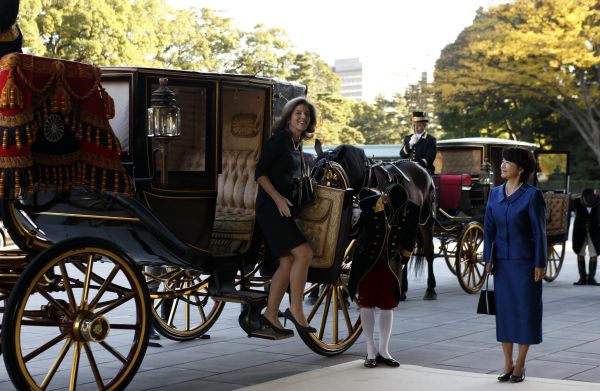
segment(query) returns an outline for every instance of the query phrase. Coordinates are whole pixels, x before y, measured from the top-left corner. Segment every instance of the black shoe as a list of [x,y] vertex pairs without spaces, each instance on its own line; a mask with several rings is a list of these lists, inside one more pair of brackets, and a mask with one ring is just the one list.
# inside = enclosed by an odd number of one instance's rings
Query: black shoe
[[386,358],[382,356],[379,354],[377,354],[376,358],[376,362],[384,364],[390,367],[399,367],[400,365],[400,363],[396,360],[392,358]]
[[588,282],[586,277],[580,277],[580,279],[576,282],[573,283],[573,285],[586,285]]
[[[510,378],[510,382],[513,383],[517,383],[521,382],[525,380],[525,368],[523,368],[522,374],[519,376],[511,375]],[[513,371],[514,373],[514,368]]]
[[508,372],[502,375],[497,378],[499,382],[506,382],[510,380],[512,376],[512,373],[514,369],[514,367],[513,367],[510,372]]
[[292,335],[294,334],[293,330],[284,328],[281,328],[275,325],[270,321],[263,315],[261,315],[261,324],[273,330],[276,334],[285,335]]
[[286,309],[283,315],[284,315],[285,321],[290,320],[295,326],[298,331],[308,333],[315,333],[316,331],[317,330],[313,327],[309,326],[304,326],[298,323],[292,314],[289,308],[287,309]]
[[600,285],[596,280],[594,277],[589,277],[587,281],[587,284],[590,285],[596,286]]
[[405,292],[401,292],[399,300],[401,301],[405,301],[406,299],[406,294]]
[[160,337],[158,333],[152,328],[151,329],[149,335],[149,339],[152,340],[160,340]]
[[364,365],[365,367],[370,368],[375,368],[377,365],[377,359],[369,359],[368,356],[365,358]]

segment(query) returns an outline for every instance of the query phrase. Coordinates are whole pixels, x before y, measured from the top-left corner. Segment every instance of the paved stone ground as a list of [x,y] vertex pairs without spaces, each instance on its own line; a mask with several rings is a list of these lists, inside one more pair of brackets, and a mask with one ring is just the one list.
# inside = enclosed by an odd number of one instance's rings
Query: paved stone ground
[[[231,390],[325,367],[360,359],[365,356],[366,348],[362,336],[345,354],[328,358],[315,354],[297,337],[275,342],[247,337],[237,324],[239,305],[228,304],[210,333],[211,339],[181,343],[162,339],[162,348],[149,347],[143,362],[128,390]],[[482,373],[499,373],[503,365],[501,349],[495,338],[494,317],[475,314],[478,296],[464,293],[442,259],[436,259],[435,270],[438,282],[438,301],[423,301],[422,297],[426,286],[425,277],[412,277],[409,283],[408,301],[402,303],[396,311],[390,351],[401,363],[435,368]],[[544,283],[544,343],[531,347],[527,367],[527,376],[551,379],[564,379],[600,383],[600,287],[576,287],[571,284],[577,279],[575,255],[569,250],[562,270],[557,280],[551,283]],[[0,390],[13,390],[4,366],[0,366]]]

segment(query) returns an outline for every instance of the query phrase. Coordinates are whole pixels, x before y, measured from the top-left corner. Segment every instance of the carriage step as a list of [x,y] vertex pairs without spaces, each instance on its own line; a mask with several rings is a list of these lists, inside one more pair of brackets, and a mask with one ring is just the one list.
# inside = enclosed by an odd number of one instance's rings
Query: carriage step
[[262,301],[266,301],[269,294],[263,291],[247,290],[236,290],[234,291],[225,291],[211,296],[212,299],[216,301],[220,301],[240,303],[250,303]]

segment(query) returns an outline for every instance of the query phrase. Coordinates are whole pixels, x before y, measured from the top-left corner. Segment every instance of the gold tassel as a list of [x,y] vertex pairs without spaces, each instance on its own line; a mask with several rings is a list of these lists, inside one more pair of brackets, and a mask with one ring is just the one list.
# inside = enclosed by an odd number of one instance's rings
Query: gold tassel
[[55,113],[60,112],[64,115],[71,111],[71,99],[64,85],[64,64],[59,61],[55,61],[54,64],[55,68],[56,80],[57,80],[54,92],[51,97],[51,103],[52,107],[51,112]]
[[15,129],[15,142],[18,149],[21,149],[22,147],[22,145],[20,137],[20,131],[19,129]]
[[109,151],[112,151],[113,147],[113,139],[110,132],[107,132],[107,147]]
[[79,122],[77,127],[76,138],[79,141],[83,140],[83,126],[81,122]]
[[8,129],[4,128],[6,129],[3,129],[2,143],[2,147],[3,149],[7,149],[8,139]]
[[96,128],[96,133],[95,142],[96,146],[100,146],[100,129],[98,128]]
[[91,125],[88,125],[87,130],[86,138],[86,142],[89,144],[91,144],[91,136],[92,130]]
[[27,124],[25,129],[26,131],[26,136],[28,145],[29,145],[33,144],[33,140],[32,136],[31,127],[28,125]]
[[102,172],[102,176],[101,189],[102,193],[106,192],[107,177],[107,173],[106,169],[103,169]]
[[31,169],[29,168],[27,171],[29,183],[28,190],[28,197],[32,198],[34,194],[34,187],[33,174]]
[[22,93],[19,88],[15,82],[14,75],[14,65],[9,71],[7,80],[0,95],[0,109],[10,109],[23,108],[23,98]]
[[4,181],[5,169],[2,169],[0,172],[0,198],[4,198]]
[[110,96],[102,86],[100,86],[100,94],[104,107],[105,114],[107,119],[111,119],[114,118],[115,114],[115,106],[113,98]]
[[18,169],[15,169],[14,172],[15,179],[15,183],[14,194],[15,198],[18,198],[20,194],[20,182],[19,173]]

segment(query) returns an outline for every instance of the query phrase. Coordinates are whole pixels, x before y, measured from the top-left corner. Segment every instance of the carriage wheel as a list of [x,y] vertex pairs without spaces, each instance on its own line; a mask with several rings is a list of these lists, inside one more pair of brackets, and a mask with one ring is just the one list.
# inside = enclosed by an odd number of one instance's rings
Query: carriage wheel
[[67,387],[71,391],[79,387],[96,388],[100,390],[123,390],[134,376],[142,360],[147,347],[150,323],[150,307],[147,299],[148,291],[138,267],[110,242],[91,238],[78,238],[60,243],[39,254],[26,268],[19,278],[12,291],[2,325],[3,335],[2,349],[7,370],[16,389],[39,390]]
[[15,201],[5,199],[0,202],[1,211],[4,227],[14,243],[21,250],[30,254],[35,254],[46,248],[50,247],[52,243],[48,240],[40,235],[29,215],[24,211],[19,210],[15,205]]
[[472,294],[478,292],[483,285],[485,274],[484,270],[485,266],[483,262],[483,227],[481,223],[476,221],[468,223],[460,237],[456,257],[456,273],[460,285],[465,292]]
[[554,281],[558,276],[561,270],[564,260],[566,245],[565,241],[557,243],[547,245],[549,246],[547,251],[548,255],[546,270],[544,278],[545,281],[550,282]]
[[225,306],[225,302],[213,300],[208,294],[208,276],[194,271],[173,267],[157,266],[159,267],[148,268],[144,274],[151,291],[149,298],[153,299],[152,308],[153,322],[156,329],[160,334],[170,339],[181,341],[191,340],[199,337],[206,333],[214,324]]
[[336,283],[326,284],[312,284],[304,293],[305,297],[315,289],[321,289],[314,306],[305,306],[308,322],[317,329],[316,333],[299,333],[300,337],[311,350],[324,356],[334,356],[342,353],[352,346],[362,332],[359,310],[356,306],[352,308],[347,286],[351,263],[351,257],[357,241],[353,240],[346,250],[340,274]]
[[452,274],[456,275],[456,264],[457,256],[456,258],[457,246],[457,241],[452,238],[450,239],[445,239],[440,245],[440,249],[447,265]]

